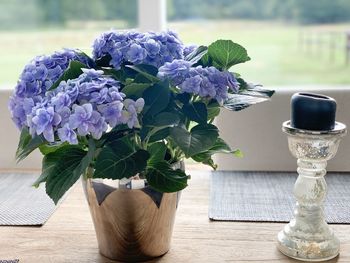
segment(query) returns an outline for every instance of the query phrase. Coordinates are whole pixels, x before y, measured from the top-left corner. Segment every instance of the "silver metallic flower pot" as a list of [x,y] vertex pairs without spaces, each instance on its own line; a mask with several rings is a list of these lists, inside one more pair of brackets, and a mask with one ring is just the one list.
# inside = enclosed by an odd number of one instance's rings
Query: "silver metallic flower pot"
[[143,261],[164,255],[169,250],[177,206],[180,192],[176,193],[160,193],[147,186],[141,189],[119,189],[113,186],[113,180],[93,179],[83,179],[83,184],[95,228],[99,249],[101,254],[108,258],[120,261],[129,262]]

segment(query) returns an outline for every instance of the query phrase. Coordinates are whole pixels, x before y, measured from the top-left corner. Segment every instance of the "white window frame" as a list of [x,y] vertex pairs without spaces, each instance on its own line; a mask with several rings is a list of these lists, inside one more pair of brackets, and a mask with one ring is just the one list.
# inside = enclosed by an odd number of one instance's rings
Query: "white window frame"
[[139,30],[144,32],[147,31],[162,31],[166,29],[166,23],[167,19],[166,14],[166,0],[138,0],[138,20]]

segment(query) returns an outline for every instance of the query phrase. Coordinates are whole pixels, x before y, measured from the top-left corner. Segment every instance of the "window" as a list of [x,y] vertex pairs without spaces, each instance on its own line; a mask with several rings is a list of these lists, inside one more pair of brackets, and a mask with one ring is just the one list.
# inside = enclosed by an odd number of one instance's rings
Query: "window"
[[349,62],[350,43],[350,1],[338,0],[333,1],[321,0],[288,0],[284,1],[274,0],[193,0],[189,1],[183,0],[168,0],[168,13],[169,27],[178,31],[183,39],[187,42],[208,44],[218,38],[230,39],[245,46],[252,59],[249,63],[239,65],[236,70],[253,82],[271,86],[310,84],[332,85],[337,84],[349,84],[350,80]]
[[0,66],[1,70],[0,79],[0,87],[10,88],[14,86],[25,64],[38,54],[47,54],[65,47],[75,47],[90,53],[90,47],[94,38],[103,31],[113,28],[118,29],[122,29],[131,28],[137,26],[137,0],[76,0],[72,1],[68,0],[27,0],[24,2],[20,0],[0,0]]

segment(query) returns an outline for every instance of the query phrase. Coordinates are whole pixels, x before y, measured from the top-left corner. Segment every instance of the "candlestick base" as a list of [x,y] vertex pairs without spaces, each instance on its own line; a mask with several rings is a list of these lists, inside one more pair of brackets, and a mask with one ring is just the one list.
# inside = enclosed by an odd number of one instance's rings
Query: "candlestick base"
[[285,226],[284,230],[280,231],[278,235],[278,244],[277,246],[280,251],[287,256],[296,259],[304,261],[325,261],[329,260],[338,256],[339,252],[340,243],[338,239],[332,232],[328,227],[327,224],[322,224],[324,225],[320,227],[327,232],[322,235],[319,233],[307,233],[303,232],[305,227],[295,225],[295,221],[291,221],[291,223]]

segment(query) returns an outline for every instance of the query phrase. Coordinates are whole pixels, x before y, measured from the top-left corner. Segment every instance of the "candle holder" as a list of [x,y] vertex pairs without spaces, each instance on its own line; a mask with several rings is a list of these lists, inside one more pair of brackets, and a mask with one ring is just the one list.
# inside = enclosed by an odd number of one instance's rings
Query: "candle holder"
[[327,161],[334,157],[337,151],[341,137],[346,134],[346,126],[338,122],[335,123],[334,129],[327,131],[314,131],[299,129],[291,126],[290,121],[283,122],[283,130],[288,136],[288,144],[292,155],[298,159],[297,163],[298,167],[297,171],[299,175],[294,186],[294,195],[297,201],[293,219],[284,228],[278,235],[278,249],[284,254],[295,259],[307,261],[323,261],[331,259],[335,257],[339,254],[339,241],[324,219],[323,203],[326,195],[327,187],[325,179]]

